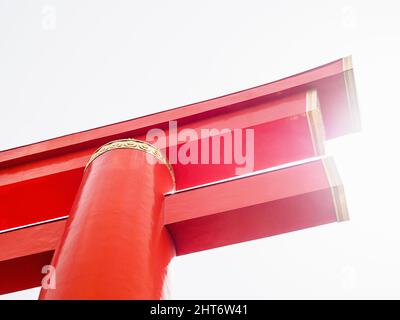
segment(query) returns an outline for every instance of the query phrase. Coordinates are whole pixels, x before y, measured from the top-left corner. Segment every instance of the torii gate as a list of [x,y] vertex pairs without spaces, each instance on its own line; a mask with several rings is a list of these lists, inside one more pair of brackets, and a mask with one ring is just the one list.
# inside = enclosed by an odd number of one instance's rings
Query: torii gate
[[[0,294],[39,286],[43,277],[43,266],[52,264],[56,271],[56,289],[42,289],[40,299],[162,299],[167,266],[172,257],[348,219],[343,188],[331,157],[324,157],[324,141],[359,130],[359,118],[351,58],[347,57],[311,70],[271,83],[217,98],[123,122],[0,152]],[[176,139],[164,149],[146,142],[146,132],[155,128],[164,130],[169,138],[188,128],[197,132],[205,128],[227,129],[219,138],[234,131],[251,129],[254,134],[253,172],[237,176],[235,164],[171,163],[167,160],[172,149],[179,150],[185,145]],[[179,127],[175,133],[167,126],[172,121],[177,121]],[[200,138],[189,143],[199,145]]]

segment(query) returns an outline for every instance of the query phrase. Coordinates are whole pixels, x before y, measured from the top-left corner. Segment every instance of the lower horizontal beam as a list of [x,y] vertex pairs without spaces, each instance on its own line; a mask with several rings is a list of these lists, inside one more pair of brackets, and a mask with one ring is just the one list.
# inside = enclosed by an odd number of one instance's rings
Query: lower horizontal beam
[[[347,219],[343,189],[331,158],[301,164],[270,172],[261,173],[224,182],[179,192],[166,196],[164,206],[164,215],[165,223],[174,241],[177,255],[185,254],[265,237]],[[52,256],[65,227],[66,219],[46,223],[0,234],[0,294],[26,289],[40,285],[41,279],[45,276],[41,272],[42,267],[50,263]]]
[[41,273],[43,266],[50,264],[54,251],[52,250],[26,256],[22,256],[14,259],[2,261],[0,263],[0,294],[5,294],[13,292],[37,287],[41,285],[41,280],[46,275]]
[[275,235],[296,230],[347,219],[347,211],[342,186],[331,158],[327,158],[274,171],[204,187],[177,193],[167,197],[165,201],[165,214],[166,224],[175,242],[177,255],[185,254]]
[[0,234],[0,294],[4,294],[17,291],[36,287],[41,284],[41,279],[45,276],[41,272],[43,266],[50,264],[55,249],[61,237],[66,223],[66,219],[55,221],[42,224]]

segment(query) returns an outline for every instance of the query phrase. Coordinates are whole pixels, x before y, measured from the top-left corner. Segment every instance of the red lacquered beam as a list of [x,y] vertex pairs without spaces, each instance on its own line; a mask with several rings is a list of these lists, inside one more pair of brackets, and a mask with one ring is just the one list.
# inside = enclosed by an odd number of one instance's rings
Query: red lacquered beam
[[45,275],[41,273],[43,266],[50,264],[55,249],[60,239],[64,229],[66,220],[60,220],[29,227],[0,234],[0,294],[4,294],[16,291],[40,286],[41,280]]
[[214,112],[218,110],[225,112],[226,108],[273,95],[286,93],[286,90],[315,88],[322,91],[321,99],[325,125],[327,129],[327,137],[330,138],[359,130],[358,110],[353,75],[353,69],[351,57],[346,57],[324,65],[283,79],[231,94],[138,118],[98,128],[64,136],[25,146],[4,151],[0,155],[0,166],[12,165],[75,151],[100,145],[113,139],[123,138],[126,134],[130,135],[135,131],[145,131],[152,127],[157,127],[171,120],[183,119],[208,118],[207,112]]
[[[177,132],[167,131],[172,145],[177,145],[177,152],[184,146],[177,142],[176,134],[190,128],[198,136],[189,143],[198,149],[197,163],[183,164],[179,162],[173,166],[176,177],[176,189],[181,189],[229,178],[237,175],[307,158],[323,155],[324,131],[316,89],[294,93],[271,100],[254,103],[246,108],[234,108],[222,115],[216,115],[209,119],[195,121],[178,128]],[[0,230],[11,228],[57,217],[68,214],[81,179],[83,170],[81,162],[88,160],[78,152],[76,160],[69,156],[64,162],[60,156],[52,164],[44,160],[32,163],[40,167],[30,167],[26,164],[5,170],[4,185],[0,187],[0,195],[4,199],[0,204],[0,212],[4,212],[0,222]],[[211,138],[201,138],[201,129],[225,130],[225,134],[218,134]],[[216,150],[221,156],[221,164],[212,163],[212,149],[217,140],[220,144],[220,150]],[[233,147],[229,149],[232,160],[229,164],[224,157],[224,145],[229,140]],[[208,139],[208,165],[202,162],[203,141]],[[240,154],[246,154],[246,164],[237,164],[234,152],[237,148]],[[247,137],[247,131],[251,131],[252,147],[247,150],[250,141]],[[18,202],[15,198],[24,198],[23,202]],[[169,156],[169,149],[164,149],[165,153]],[[51,174],[53,170],[59,173]],[[235,135],[239,131],[241,135]],[[240,139],[241,145],[237,144]]]
[[[304,108],[304,103],[293,103],[296,99],[310,88],[315,88],[318,92],[326,139],[358,130],[359,125],[354,86],[352,66],[348,57],[303,73],[264,85],[225,96],[139,118],[22,147],[0,152],[0,230],[6,229],[66,215],[81,180],[83,169],[93,151],[102,144],[114,139],[133,137],[144,141],[147,130],[154,128],[168,129],[168,120],[178,120],[179,129],[191,128],[198,131],[202,128],[238,128],[242,130],[250,128],[255,130],[256,153],[254,170],[259,170],[283,163],[321,154],[314,148],[322,145],[318,139],[314,141],[313,148],[310,148],[310,130],[304,125],[306,118],[301,116],[298,107]],[[192,165],[182,166],[178,164],[174,168],[177,178],[177,189],[195,186],[236,175],[235,165]],[[303,121],[303,125],[294,124]],[[314,119],[307,116],[307,121]]]
[[343,189],[331,159],[328,158],[283,169],[204,187],[183,191],[167,197],[165,201],[165,222],[174,240],[178,256],[204,250],[275,235],[328,223],[348,219]]
[[40,286],[42,279],[45,275],[41,273],[43,266],[50,264],[54,251],[54,250],[13,259],[0,262],[0,294],[5,294]]
[[[164,214],[165,224],[170,231],[173,238],[178,255],[260,238],[332,222],[346,220],[347,216],[343,188],[331,159],[327,158],[269,172],[261,173],[203,187],[191,189],[166,196]],[[0,292],[5,293],[37,286],[44,275],[38,272],[39,267],[50,263],[52,255],[64,229],[65,219],[0,234],[0,271]]]
[[[247,109],[274,99],[278,96],[290,96],[295,91],[304,91],[314,87],[319,93],[322,113],[328,139],[351,132],[357,131],[359,127],[359,119],[354,87],[353,72],[349,58],[344,58],[323,66],[271,83],[225,96],[135,119],[107,126],[61,137],[29,145],[0,152],[0,167],[4,167],[6,171],[0,171],[0,185],[18,182],[24,179],[32,179],[40,176],[83,167],[95,148],[114,139],[132,137],[140,139],[150,128],[167,128],[169,120],[178,120],[181,127],[190,123],[188,127],[194,127],[193,123],[202,122],[204,127],[212,127],[213,118],[241,108]],[[226,127],[233,127],[228,123]]]
[[0,187],[0,195],[1,199],[0,206],[0,231],[51,219],[55,219],[69,214],[70,209],[82,178],[83,169],[74,169],[76,170],[65,171],[60,173],[7,185]]
[[[208,120],[207,125],[220,130],[228,127],[227,133],[217,135],[221,145],[217,152],[221,158],[221,164],[210,163],[206,164],[200,162],[204,151],[208,151],[211,156],[212,152],[212,146],[216,142],[208,138],[191,141],[190,144],[199,150],[199,163],[183,163],[179,162],[173,166],[177,182],[177,190],[217,181],[259,170],[324,154],[324,146],[325,134],[316,90],[311,90],[304,92],[300,92],[271,101],[257,104],[245,109],[238,109],[225,115]],[[246,164],[239,164],[235,162],[235,153],[236,149],[247,156]],[[224,143],[232,143],[233,147],[230,153],[232,163],[226,163]],[[250,142],[248,135],[249,131],[253,135],[252,148],[247,149]],[[208,141],[209,148],[202,149],[205,140]],[[194,128],[200,131],[199,127],[195,125]],[[239,138],[235,135],[240,131]]]
[[46,222],[44,223],[6,232],[0,234],[0,261],[10,260],[15,258],[54,250],[55,246],[57,245],[65,226],[66,217],[59,220]]

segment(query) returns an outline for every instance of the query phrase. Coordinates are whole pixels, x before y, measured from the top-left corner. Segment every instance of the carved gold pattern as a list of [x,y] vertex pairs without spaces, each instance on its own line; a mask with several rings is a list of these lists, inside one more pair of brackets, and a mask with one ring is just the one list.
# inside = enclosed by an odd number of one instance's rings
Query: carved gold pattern
[[159,149],[147,142],[135,139],[122,139],[118,140],[112,141],[102,146],[95,151],[91,157],[86,165],[85,171],[89,166],[96,158],[109,151],[116,149],[133,149],[145,152],[152,155],[156,158],[162,163],[166,165],[169,171],[173,181],[174,188],[175,190],[175,177],[173,169],[171,165],[161,152]]

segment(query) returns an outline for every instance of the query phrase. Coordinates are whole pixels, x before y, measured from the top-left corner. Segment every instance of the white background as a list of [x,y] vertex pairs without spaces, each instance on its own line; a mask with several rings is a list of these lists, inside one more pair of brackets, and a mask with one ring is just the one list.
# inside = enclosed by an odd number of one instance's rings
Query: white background
[[[0,0],[0,149],[5,149],[124,120],[252,87],[320,65],[350,54],[353,58],[363,126],[363,133],[346,136],[329,143],[328,151],[335,156],[346,191],[351,221],[333,224],[176,258],[171,265],[171,282],[172,298],[262,298],[400,298],[399,251],[400,235],[399,184],[400,174],[399,129],[400,6],[398,1],[192,1],[12,1]],[[0,297],[5,298],[37,298],[38,288]]]

